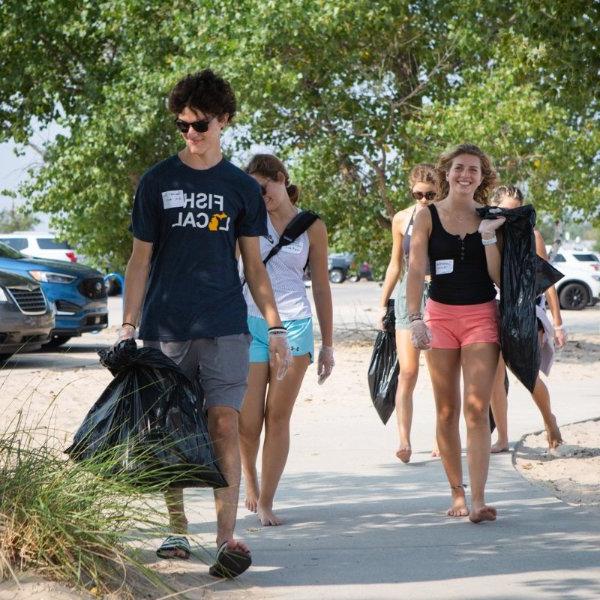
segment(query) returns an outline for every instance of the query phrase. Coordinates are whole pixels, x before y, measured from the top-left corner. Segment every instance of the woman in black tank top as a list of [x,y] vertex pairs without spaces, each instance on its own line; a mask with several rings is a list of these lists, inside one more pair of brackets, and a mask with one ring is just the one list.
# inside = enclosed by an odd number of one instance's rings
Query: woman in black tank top
[[[485,504],[485,485],[487,478],[490,451],[489,404],[499,352],[499,343],[494,284],[500,283],[500,255],[496,243],[495,230],[503,224],[504,219],[481,221],[475,209],[485,203],[495,181],[495,173],[487,156],[476,146],[464,144],[441,156],[437,164],[439,201],[417,215],[413,228],[407,289],[407,304],[413,342],[417,348],[427,349],[426,358],[432,380],[437,412],[437,438],[442,460],[451,489],[452,504],[447,514],[453,517],[468,516],[474,522],[496,519],[496,509]],[[468,434],[467,449],[471,490],[471,510],[467,505],[462,474],[459,422],[461,409],[460,382],[461,370],[464,384],[464,411]],[[428,265],[431,271],[431,288],[424,315],[420,312],[419,300],[424,274]]]
[[[407,208],[395,214],[392,223],[392,247],[390,259],[382,289],[380,301],[380,329],[384,329],[382,320],[387,311],[388,302],[394,292],[395,337],[399,369],[399,374],[395,397],[395,402],[399,441],[396,457],[406,464],[410,461],[412,451],[410,438],[413,412],[413,394],[417,381],[419,370],[419,359],[420,351],[412,345],[406,307],[406,275],[408,268],[408,258],[414,218],[418,212],[424,210],[436,198],[436,174],[434,165],[424,163],[416,165],[409,174],[409,184],[415,203]],[[434,440],[433,455],[438,456],[437,445]]]

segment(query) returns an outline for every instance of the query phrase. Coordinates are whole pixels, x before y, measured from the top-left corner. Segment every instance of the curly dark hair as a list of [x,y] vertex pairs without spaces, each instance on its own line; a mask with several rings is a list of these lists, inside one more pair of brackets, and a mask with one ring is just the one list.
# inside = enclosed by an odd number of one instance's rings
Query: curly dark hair
[[231,122],[236,112],[236,102],[235,95],[231,86],[227,81],[217,75],[210,69],[205,69],[193,74],[189,74],[178,82],[170,93],[168,101],[168,109],[176,115],[180,114],[186,107],[218,118],[226,114],[228,115],[228,122]]
[[482,151],[479,147],[473,144],[466,143],[457,146],[451,150],[442,154],[439,158],[436,167],[438,178],[438,198],[443,199],[448,195],[449,189],[449,185],[446,179],[446,173],[450,170],[453,160],[458,156],[462,154],[466,154],[478,157],[481,165],[482,181],[474,195],[474,200],[482,204],[487,205],[489,196],[497,182],[497,175],[489,156]]

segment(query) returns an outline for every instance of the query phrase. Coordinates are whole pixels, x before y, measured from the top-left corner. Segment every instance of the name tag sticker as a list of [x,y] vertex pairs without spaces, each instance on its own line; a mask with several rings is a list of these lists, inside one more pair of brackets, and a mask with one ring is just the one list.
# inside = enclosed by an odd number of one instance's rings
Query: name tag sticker
[[171,190],[169,191],[162,192],[163,206],[164,210],[175,208],[184,208],[184,195],[183,190]]
[[454,266],[454,259],[447,259],[445,260],[436,260],[435,264],[436,274],[438,275],[449,274],[453,272]]
[[304,245],[302,240],[296,240],[289,245],[281,247],[281,251],[286,253],[293,254],[299,254],[302,252]]

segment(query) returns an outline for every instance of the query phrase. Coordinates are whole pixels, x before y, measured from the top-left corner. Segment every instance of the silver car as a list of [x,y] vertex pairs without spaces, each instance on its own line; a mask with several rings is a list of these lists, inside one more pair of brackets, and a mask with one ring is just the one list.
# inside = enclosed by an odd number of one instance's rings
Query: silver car
[[4,361],[17,352],[40,349],[42,345],[48,341],[51,331],[54,327],[54,309],[47,301],[39,284],[32,279],[0,270],[0,361]]

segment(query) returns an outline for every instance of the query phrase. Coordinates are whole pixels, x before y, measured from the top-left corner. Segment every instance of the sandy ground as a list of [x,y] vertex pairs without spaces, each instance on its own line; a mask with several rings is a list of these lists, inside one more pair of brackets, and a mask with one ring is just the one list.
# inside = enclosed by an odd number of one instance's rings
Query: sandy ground
[[[529,434],[516,446],[515,463],[522,475],[567,502],[600,507],[600,421],[563,425],[574,420],[569,410],[569,402],[577,402],[577,394],[597,390],[598,373],[594,371],[600,363],[600,334],[575,334],[557,359],[551,379],[561,385],[560,397],[554,405],[566,445],[555,456],[546,453],[544,436],[537,434]],[[96,349],[113,341],[112,331],[100,336],[87,336],[76,341],[70,349],[42,354],[23,355],[0,370],[0,408],[5,426],[19,414],[25,414],[28,421],[47,424],[67,446],[75,430],[92,404],[111,379],[111,374],[97,363]],[[344,438],[343,419],[353,422],[368,415],[369,425],[364,435],[372,436],[376,426],[373,409],[369,405],[365,376],[371,352],[371,343],[347,341],[336,350],[336,368],[328,385],[317,386],[314,365],[309,371],[295,408],[292,450],[287,471],[289,485],[309,485],[302,474],[315,472],[324,455],[333,464],[344,465],[343,444],[356,442]],[[57,585],[44,583],[35,578],[23,581],[21,591],[12,583],[0,584],[0,600],[14,599],[59,600],[82,597]],[[330,439],[322,439],[315,430],[322,419],[324,405],[339,405],[340,422]],[[431,404],[416,409],[414,427],[423,433],[423,441],[433,437],[433,413]],[[509,424],[517,436],[539,428],[540,420],[534,408],[528,409],[523,421],[512,423],[509,408]],[[386,447],[391,461],[397,437],[391,422],[378,443]],[[263,535],[256,524],[247,526],[248,518],[245,514],[241,526],[244,535]],[[430,394],[430,385],[426,377],[420,377],[415,394]],[[162,564],[160,570],[175,577],[181,572],[181,567]],[[211,543],[212,527],[198,532],[201,543]],[[415,447],[415,455],[427,456],[431,443],[424,441],[420,447]],[[201,576],[207,567],[198,564],[195,568]],[[573,396],[569,397],[567,382],[573,382]],[[527,402],[527,394],[520,393],[518,402]],[[204,511],[211,501],[205,499],[199,512]]]

